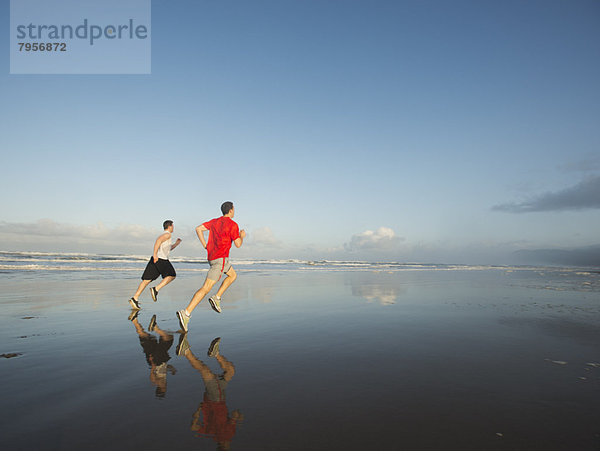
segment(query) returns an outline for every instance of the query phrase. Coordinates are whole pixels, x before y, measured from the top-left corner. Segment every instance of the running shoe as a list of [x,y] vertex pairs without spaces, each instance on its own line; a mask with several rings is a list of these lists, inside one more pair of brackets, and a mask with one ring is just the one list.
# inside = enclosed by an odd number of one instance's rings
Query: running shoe
[[153,315],[149,324],[148,329],[150,332],[154,331],[154,327],[155,328],[157,323],[156,320],[156,315]]
[[216,296],[213,296],[209,298],[209,302],[213,310],[219,313],[221,313],[220,300],[220,298]]
[[221,338],[217,336],[211,343],[208,349],[207,355],[210,357],[217,357],[219,354],[219,345]]
[[138,310],[141,308],[137,300],[136,301],[133,297],[131,298],[130,298],[129,302],[132,308]]
[[128,315],[128,320],[130,321],[134,321],[137,317],[139,313],[139,310],[135,309],[132,309],[132,310],[129,316]]
[[184,355],[186,351],[190,348],[189,344],[187,340],[187,334],[181,334],[180,337],[179,342],[176,348],[176,354],[179,356]]
[[158,292],[155,287],[151,287],[150,289],[150,293],[154,302],[158,301],[157,300],[158,294]]
[[185,310],[180,310],[176,312],[176,314],[178,318],[180,326],[183,330],[185,332],[189,331],[188,330],[188,325],[190,318],[190,317],[186,315]]

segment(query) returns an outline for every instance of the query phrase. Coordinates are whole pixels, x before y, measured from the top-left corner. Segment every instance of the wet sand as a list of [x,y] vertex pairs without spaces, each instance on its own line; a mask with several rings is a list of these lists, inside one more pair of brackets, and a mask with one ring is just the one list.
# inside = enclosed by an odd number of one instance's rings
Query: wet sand
[[[132,322],[127,301],[137,286],[137,275],[127,273],[114,280],[87,275],[51,274],[2,275],[0,370],[3,382],[3,407],[0,417],[3,449],[215,449],[220,446],[237,450],[495,449],[593,450],[600,449],[600,303],[598,274],[565,275],[491,271],[439,271],[398,273],[303,271],[242,273],[223,301],[223,314],[213,312],[205,300],[194,313],[187,336],[190,351],[176,355],[180,336],[174,311],[185,306],[204,275],[183,275],[163,290],[155,304],[147,291],[141,296],[142,309]],[[208,347],[219,336],[218,354],[207,355]],[[159,331],[149,332],[148,325],[155,314]]]

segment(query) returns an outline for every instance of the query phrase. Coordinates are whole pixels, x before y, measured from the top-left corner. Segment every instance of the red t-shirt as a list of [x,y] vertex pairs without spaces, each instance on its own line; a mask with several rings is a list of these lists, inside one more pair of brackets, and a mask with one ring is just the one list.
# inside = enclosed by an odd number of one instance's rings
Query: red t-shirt
[[223,217],[216,218],[203,224],[209,231],[209,238],[207,244],[208,260],[214,260],[220,258],[224,258],[228,257],[232,242],[240,237],[238,225],[229,216],[221,216]]
[[194,429],[200,436],[211,437],[216,441],[220,443],[227,442],[231,442],[236,432],[236,422],[228,416],[228,410],[225,401],[210,401],[206,395],[202,404],[203,422]]

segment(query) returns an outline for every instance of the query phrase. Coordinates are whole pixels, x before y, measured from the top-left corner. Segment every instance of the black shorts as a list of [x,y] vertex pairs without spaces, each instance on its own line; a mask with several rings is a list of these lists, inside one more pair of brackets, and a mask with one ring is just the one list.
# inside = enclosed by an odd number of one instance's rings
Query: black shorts
[[146,356],[146,359],[149,365],[153,364],[157,366],[170,360],[168,352],[173,342],[173,337],[168,340],[164,340],[161,338],[157,341],[156,337],[151,335],[148,337],[139,337],[140,343]]
[[142,276],[142,280],[148,280],[152,281],[156,279],[161,275],[163,279],[166,277],[176,277],[176,273],[172,265],[169,260],[159,259],[155,264],[153,257],[151,257],[146,267]]

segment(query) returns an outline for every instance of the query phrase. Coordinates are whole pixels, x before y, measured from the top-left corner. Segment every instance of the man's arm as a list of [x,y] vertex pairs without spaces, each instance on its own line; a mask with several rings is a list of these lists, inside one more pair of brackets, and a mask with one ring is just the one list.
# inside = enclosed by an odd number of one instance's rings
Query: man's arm
[[206,240],[204,236],[204,232],[210,230],[203,225],[200,225],[195,229],[199,239],[206,250],[207,244]]
[[175,249],[182,241],[180,238],[178,238],[175,243],[171,246],[171,250]]
[[239,248],[242,246],[244,238],[245,238],[246,234],[244,229],[243,228],[240,232],[240,236],[235,240],[234,241],[235,246],[238,248]]
[[170,238],[171,234],[168,232],[164,233],[158,237],[155,243],[153,253],[153,260],[155,264],[158,260],[157,254],[160,246],[163,242]]

